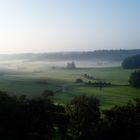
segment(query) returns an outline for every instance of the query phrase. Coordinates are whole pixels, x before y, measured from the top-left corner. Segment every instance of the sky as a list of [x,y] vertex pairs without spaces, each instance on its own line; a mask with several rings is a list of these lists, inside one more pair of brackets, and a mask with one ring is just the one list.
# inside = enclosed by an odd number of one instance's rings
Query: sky
[[49,52],[72,51],[89,51],[107,49],[140,49],[140,0],[0,0],[0,53],[11,53],[42,52]]

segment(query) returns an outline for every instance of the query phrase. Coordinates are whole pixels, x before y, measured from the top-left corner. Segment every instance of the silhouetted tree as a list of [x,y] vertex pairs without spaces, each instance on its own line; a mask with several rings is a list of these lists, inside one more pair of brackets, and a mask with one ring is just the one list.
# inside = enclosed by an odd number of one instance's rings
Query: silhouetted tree
[[12,97],[8,95],[4,92],[0,92],[0,138],[4,140],[13,140],[11,139],[17,140],[28,139],[33,140],[31,139],[51,140],[52,138],[53,125],[51,112],[53,112],[52,107],[53,109],[53,104],[48,100],[50,99],[43,99],[37,98],[39,99],[32,99],[28,100],[24,97],[26,96],[16,97]]
[[61,105],[62,106],[59,105],[55,106],[54,116],[53,114],[54,118],[54,124],[55,122],[58,128],[58,133],[60,134],[61,140],[65,140],[67,135],[68,126],[69,122],[69,117],[66,113],[65,108]]
[[[105,112],[106,117],[110,126],[110,128],[108,129],[110,133],[110,140],[112,139],[117,140],[139,140],[140,136],[140,99],[136,99],[135,98],[134,103],[130,102],[125,106],[119,107],[120,106],[116,106],[109,110]],[[104,138],[106,139],[105,136]]]
[[99,101],[95,98],[94,97],[78,96],[80,97],[75,97],[67,107],[67,110],[70,116],[71,134],[72,132],[73,138],[73,139],[86,140],[91,140],[94,136],[93,132],[97,125],[100,119]]
[[96,98],[92,97],[83,96],[75,97],[66,107],[63,105],[57,105],[53,104],[49,98],[43,98],[42,96],[35,98],[30,99],[23,95],[18,97],[16,96],[10,96],[5,92],[0,91],[0,139],[5,140],[50,140],[54,139],[69,140],[113,140],[140,140],[140,99],[135,99],[127,104],[123,106],[115,106],[108,110],[103,111],[102,116],[100,114],[99,102]]

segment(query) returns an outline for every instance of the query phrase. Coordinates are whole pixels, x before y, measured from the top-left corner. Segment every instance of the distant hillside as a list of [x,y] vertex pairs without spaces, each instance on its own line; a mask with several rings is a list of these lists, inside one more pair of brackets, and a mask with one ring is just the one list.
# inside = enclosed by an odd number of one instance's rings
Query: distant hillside
[[122,63],[122,67],[126,69],[136,68],[140,68],[140,54],[138,55],[137,55],[125,58],[123,62]]
[[84,61],[88,60],[92,61],[92,60],[115,61],[122,61],[127,57],[128,57],[140,54],[140,49],[136,49],[134,50],[101,50],[85,52],[66,52],[48,53],[32,53],[14,54],[0,54],[0,60],[6,60],[21,59],[32,60],[30,61],[37,60],[46,60],[55,61],[59,60],[61,61],[66,60],[64,61],[71,60]]

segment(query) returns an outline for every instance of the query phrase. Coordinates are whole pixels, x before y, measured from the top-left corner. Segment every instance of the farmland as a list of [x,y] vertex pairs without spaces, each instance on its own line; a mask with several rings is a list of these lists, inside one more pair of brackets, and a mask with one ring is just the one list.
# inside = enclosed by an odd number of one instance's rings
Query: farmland
[[[98,98],[101,102],[101,107],[104,108],[109,108],[116,104],[121,105],[125,104],[129,100],[138,97],[140,97],[140,90],[130,87],[128,81],[130,73],[134,70],[125,70],[120,67],[97,68],[81,68],[73,69],[59,68],[53,69],[50,67],[45,67],[44,65],[35,63],[37,64],[29,63],[31,64],[27,66],[31,69],[21,70],[9,71],[5,72],[5,71],[1,72],[0,77],[0,90],[5,91],[12,95],[20,95],[24,94],[28,96],[29,97],[34,97],[39,95],[43,93],[43,91],[47,89],[51,90],[55,92],[55,94],[53,98],[54,102],[57,103],[62,104],[67,103],[75,96],[82,95],[84,94],[88,96],[94,96]],[[103,81],[111,83],[111,86],[102,88],[103,89],[97,88],[99,87],[88,86],[84,84],[79,84],[75,83],[76,78],[81,78],[84,82],[88,82],[89,80],[82,75],[87,74]]]

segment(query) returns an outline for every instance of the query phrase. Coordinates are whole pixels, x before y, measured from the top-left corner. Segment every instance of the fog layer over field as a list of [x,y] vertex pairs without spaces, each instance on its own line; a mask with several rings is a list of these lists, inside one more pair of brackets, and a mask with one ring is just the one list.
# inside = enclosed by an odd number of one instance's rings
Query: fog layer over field
[[[34,97],[42,94],[46,90],[52,90],[55,94],[53,100],[57,103],[66,103],[70,101],[74,97],[83,94],[97,96],[101,101],[102,107],[106,108],[110,107],[115,104],[119,104],[120,105],[126,103],[130,99],[134,97],[139,97],[139,89],[135,89],[129,86],[128,80],[130,75],[134,70],[127,70],[120,67],[112,67],[115,66],[120,66],[122,61],[125,57],[135,55],[133,54],[139,53],[139,49],[134,51],[106,51],[86,52],[82,53],[78,52],[72,53],[62,53],[26,54],[18,54],[0,55],[0,91],[6,91],[10,95],[26,95],[29,97]],[[105,87],[101,89],[87,84],[90,81],[84,76],[85,74],[89,76],[102,81],[106,83],[111,83],[110,87]],[[77,68],[71,68],[67,67],[67,63],[71,64],[73,60]],[[79,77],[85,82],[79,85],[75,82]],[[94,80],[91,82],[95,82]]]
[[99,67],[105,67],[120,66],[122,62],[126,57],[135,55],[140,54],[140,49],[136,49],[138,50],[103,50],[87,52],[67,52],[47,53],[35,53],[37,54],[32,53],[14,54],[0,54],[0,68],[3,69],[10,69],[19,71],[36,70],[41,70],[52,67],[61,67],[65,68],[67,64],[68,63],[74,61],[76,65],[77,68],[87,68],[92,67],[90,68]]
[[[0,69],[3,70],[7,69],[8,70],[25,71],[34,71],[45,70],[45,69],[54,67],[59,68],[66,68],[67,64],[68,63],[74,60],[64,61],[36,61],[20,60],[7,60],[5,61],[1,60],[0,63]],[[95,68],[100,67],[106,67],[119,66],[121,65],[121,61],[102,61],[98,60],[100,61],[73,61],[75,62],[76,68],[92,68],[90,67],[94,68],[95,66]]]

